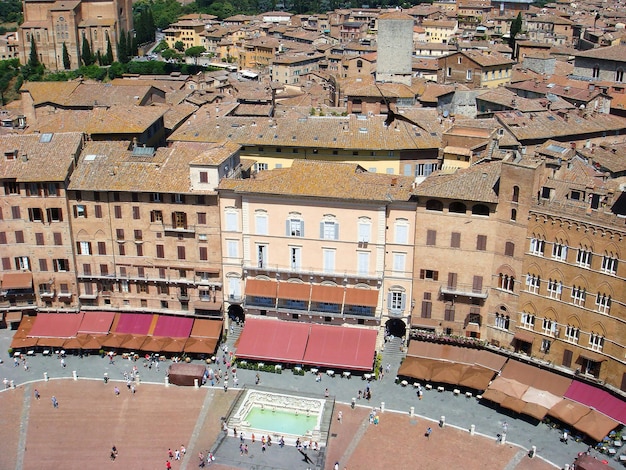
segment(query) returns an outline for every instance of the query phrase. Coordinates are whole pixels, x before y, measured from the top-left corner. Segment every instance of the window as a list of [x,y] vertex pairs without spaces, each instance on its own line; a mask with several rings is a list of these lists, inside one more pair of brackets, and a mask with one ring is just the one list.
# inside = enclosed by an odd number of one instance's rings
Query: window
[[137,292],[141,294],[142,293],[148,293],[148,285],[142,282],[137,284]]
[[185,212],[172,212],[172,227],[176,229],[186,229],[187,227],[187,216]]
[[143,238],[142,230],[136,229],[134,231],[134,239],[137,240],[142,240]]
[[227,240],[227,256],[230,257],[235,258],[233,257],[238,257],[238,241],[236,240]]
[[177,257],[179,260],[183,260],[186,259],[185,247],[183,246],[178,246],[177,249]]
[[553,279],[549,279],[547,286],[547,289],[549,297],[553,299],[559,299],[561,298],[562,288],[562,282]]
[[53,264],[54,262],[54,271],[59,272],[65,272],[69,271],[69,261],[66,259],[54,259]]
[[180,204],[184,204],[185,202],[185,196],[182,194],[173,194],[171,198],[172,202],[173,203]]
[[145,268],[140,266],[140,267],[137,268],[137,271],[138,277],[143,278],[145,278]]
[[516,221],[517,217],[517,209],[511,209],[511,213],[510,218],[511,221]]
[[429,246],[434,246],[436,245],[436,241],[437,231],[435,230],[427,230],[427,234],[426,245]]
[[87,210],[86,206],[81,204],[82,205],[75,205],[74,208],[74,217],[77,218],[86,218],[87,216]]
[[485,235],[478,235],[477,237],[476,250],[481,251],[486,251],[487,241],[487,236]]
[[394,274],[399,275],[403,275],[405,270],[406,260],[406,253],[393,253],[393,270]]
[[591,266],[592,251],[582,247],[578,249],[576,261],[577,265],[588,268]]
[[535,320],[535,316],[533,314],[526,312],[522,312],[521,321],[521,325],[523,328],[530,329],[534,329]]
[[15,265],[17,270],[29,270],[30,268],[29,258],[26,256],[20,256],[15,258]]
[[[100,264],[99,267],[101,276],[108,276],[109,272],[108,271],[108,265],[104,264]],[[103,291],[111,292],[112,290],[112,285],[108,281],[105,283],[103,283]]]
[[150,202],[160,202],[162,201],[162,197],[161,193],[150,193]]
[[208,251],[207,247],[201,246],[203,247],[199,247],[199,259],[203,261],[207,261],[208,259]]
[[77,243],[77,250],[79,255],[90,255],[92,254],[91,249],[91,243],[87,241],[80,241],[78,242]]
[[62,214],[62,210],[59,208],[51,208],[47,209],[47,215],[49,223],[54,222],[61,222],[63,219]]
[[257,245],[257,267],[262,268],[267,267],[268,248],[267,245]]
[[[15,182],[6,182],[4,183],[5,195],[18,194],[20,193],[19,186],[19,184]],[[14,155],[13,152],[12,155]]]
[[304,237],[304,221],[300,219],[291,218],[286,220],[286,235],[294,237]]
[[591,333],[590,335],[589,344],[592,350],[597,351],[602,351],[604,343],[604,338],[602,335],[595,333]]
[[513,186],[512,201],[513,202],[519,202],[519,187],[517,186]]
[[[6,257],[3,257],[2,260],[2,269],[6,271],[12,269],[11,267],[10,258]],[[45,261],[44,262],[47,260],[40,260],[40,271],[41,269],[41,261]]]
[[328,274],[329,273],[334,273],[335,269],[335,262],[336,250],[332,249],[323,249],[323,272]]
[[143,256],[143,246],[141,243],[137,243],[135,244],[136,248],[136,255],[139,257]]
[[208,183],[208,172],[206,171],[200,171],[199,174],[200,179],[200,183]]
[[126,255],[125,251],[125,245],[122,243],[118,243],[118,251],[120,256],[124,256]]
[[466,73],[466,80],[471,80],[472,78],[472,70],[467,70]]
[[437,281],[438,279],[438,271],[432,270],[421,269],[420,272],[420,279]]
[[32,222],[42,222],[44,221],[43,216],[43,211],[39,208],[30,208],[28,209],[29,215],[29,220]]
[[501,329],[508,330],[510,325],[510,317],[507,315],[500,313],[496,313],[495,320],[495,325],[494,323],[495,328]]
[[454,202],[449,205],[449,212],[454,213],[458,213],[465,214],[467,209],[466,210],[466,205],[460,202]]
[[327,221],[320,222],[320,238],[327,240],[338,240],[339,224],[334,221]]
[[[436,163],[422,163],[420,164],[416,164],[415,169],[415,176],[422,177],[426,177],[430,175],[439,168],[437,168],[438,164]],[[434,201],[440,203],[443,210],[443,204],[438,201]]]
[[505,256],[509,256],[512,257],[514,256],[515,244],[512,242],[506,242],[505,244],[505,248],[504,252]]
[[527,291],[531,293],[538,294],[540,286],[540,277],[536,275],[532,274],[527,274],[526,279],[526,283]]
[[257,212],[255,215],[255,219],[256,235],[268,235],[268,218],[267,213],[263,212]]
[[101,255],[106,255],[106,243],[104,242],[97,242],[98,250],[98,254]]
[[426,210],[437,211],[442,212],[443,210],[443,204],[442,202],[437,200],[432,199],[427,201],[426,206]]
[[617,258],[611,255],[605,254],[602,259],[602,263],[601,268],[602,272],[609,274],[616,274],[618,261]]
[[361,252],[357,252],[357,275],[367,275],[369,272],[369,268],[370,252],[365,252],[359,251]]
[[15,219],[21,219],[21,211],[19,206],[13,206],[11,207],[12,213],[12,218]]
[[226,220],[225,229],[227,231],[238,231],[238,216],[236,212],[230,211],[231,212],[226,212],[225,216]]
[[369,243],[371,234],[371,220],[368,218],[361,218],[358,222],[358,243]]
[[15,241],[20,244],[24,243],[24,232],[20,230],[21,231],[15,231]]
[[115,218],[120,219],[122,218],[122,207],[118,205],[114,206],[114,214]]
[[472,215],[485,216],[489,217],[489,209],[486,205],[482,204],[477,204],[473,206],[472,207]]
[[388,307],[391,312],[397,314],[402,313],[405,309],[405,305],[406,293],[399,291],[393,291],[388,293]]
[[95,205],[94,208],[95,217],[98,218],[102,218],[102,206],[100,205]]
[[510,292],[514,292],[515,283],[515,279],[514,277],[507,274],[500,273],[499,276],[499,288]]
[[580,332],[579,328],[576,327],[571,325],[567,325],[565,329],[565,341],[577,344],[579,341]]
[[564,243],[555,242],[553,245],[552,254],[552,258],[558,260],[562,261],[566,261],[567,259],[567,252],[568,248],[567,245],[563,244]]
[[56,246],[60,246],[63,245],[62,233],[58,232],[54,232],[53,235],[54,243]]
[[140,218],[140,207],[138,206],[133,206],[132,209],[133,219],[135,220],[139,220]]
[[593,69],[592,70],[592,78],[599,78],[600,73],[600,69],[599,65],[594,65]]
[[572,303],[579,306],[584,307],[586,298],[586,292],[585,288],[578,286],[573,285],[575,286],[572,286],[571,299],[572,297]]
[[207,221],[206,213],[204,212],[201,212],[197,213],[197,223],[200,225],[206,225]]
[[156,247],[156,257],[161,259],[165,258],[164,251],[164,245],[160,244],[157,244]]
[[158,210],[152,210],[150,213],[150,218],[152,223],[159,222],[163,223],[163,216],[162,211]]
[[124,240],[125,238],[124,229],[116,229],[116,236],[117,240]]
[[452,232],[451,235],[451,247],[454,248],[460,248],[461,240],[461,233],[459,232]]
[[544,318],[542,322],[542,330],[544,334],[550,335],[554,336],[556,333],[556,322],[550,319],[546,318]]
[[540,347],[540,351],[548,354],[551,346],[551,341],[547,339],[542,339],[542,343]]
[[158,272],[160,280],[161,279],[166,279],[166,269],[164,268],[159,268]]
[[609,314],[611,305],[611,296],[604,293],[597,292],[596,300],[596,304],[598,312],[605,314]]
[[395,244],[408,244],[408,238],[409,227],[407,219],[398,219],[395,224],[394,230],[395,234]]
[[121,280],[120,283],[120,289],[122,293],[128,293],[129,291],[129,284],[128,280]]
[[530,241],[530,253],[534,255],[541,256],[543,256],[545,247],[545,242],[543,239],[537,238],[531,238]]
[[293,270],[300,270],[301,266],[301,248],[299,247],[290,247],[290,268]]

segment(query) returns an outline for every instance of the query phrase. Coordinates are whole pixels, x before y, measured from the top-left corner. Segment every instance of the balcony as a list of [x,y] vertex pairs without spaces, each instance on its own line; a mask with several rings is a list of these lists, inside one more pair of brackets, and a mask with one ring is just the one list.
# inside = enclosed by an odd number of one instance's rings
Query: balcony
[[44,299],[49,298],[53,298],[55,294],[54,292],[50,291],[44,291],[39,293],[40,298]]
[[474,298],[487,299],[488,295],[488,290],[476,289],[470,284],[458,284],[454,286],[441,286],[439,292],[440,296],[443,295],[448,295],[461,296],[465,297]]
[[193,234],[196,232],[195,225],[174,226],[170,225],[163,225],[163,229],[166,234],[179,234],[184,233],[189,234]]
[[72,297],[72,293],[70,292],[62,292],[64,291],[57,293],[57,297],[60,299],[65,298],[70,298]]

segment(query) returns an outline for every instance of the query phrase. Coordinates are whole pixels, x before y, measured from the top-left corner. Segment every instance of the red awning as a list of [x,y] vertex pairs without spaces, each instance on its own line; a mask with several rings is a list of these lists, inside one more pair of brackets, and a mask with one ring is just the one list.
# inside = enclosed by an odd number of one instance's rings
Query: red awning
[[363,328],[354,328],[325,325],[312,325],[305,353],[303,362],[307,364],[328,367],[336,367],[341,369],[360,370],[372,371],[377,331]]
[[188,338],[191,332],[194,320],[188,317],[180,317],[168,315],[159,315],[156,325],[152,334],[155,336],[177,338]]
[[190,337],[199,338],[214,338],[218,339],[222,336],[223,322],[222,320],[199,319],[195,319],[191,332]]
[[123,334],[144,335],[148,335],[153,319],[153,314],[143,314],[121,313],[114,332]]
[[593,408],[621,423],[626,425],[626,402],[614,396],[608,392],[590,385],[574,380],[565,394],[564,397]]
[[308,284],[292,282],[280,282],[278,290],[278,298],[287,300],[308,301],[310,297],[311,286]]
[[532,344],[534,340],[534,337],[532,333],[525,331],[519,330],[514,334],[514,339],[517,340]]
[[303,358],[310,327],[308,324],[296,322],[247,318],[237,346],[237,358],[263,360],[278,362],[301,363]]
[[276,281],[261,280],[253,279],[249,279],[246,281],[245,292],[245,296],[273,298],[276,298],[278,285]]
[[344,293],[344,288],[335,286],[321,285],[312,285],[311,300],[315,302],[321,302],[333,304],[337,304],[341,305],[343,303]]
[[347,288],[345,295],[345,304],[348,305],[357,306],[376,307],[378,304],[378,299],[379,291],[374,289],[354,288]]
[[76,336],[79,327],[83,319],[83,314],[66,314],[50,313],[48,314],[39,314],[35,319],[33,326],[28,335],[29,337],[52,338],[70,338]]
[[6,290],[11,289],[28,289],[32,288],[32,272],[16,272],[14,273],[5,273],[2,278],[2,288]]
[[115,316],[115,312],[84,312],[84,316],[77,333],[88,334],[108,334]]

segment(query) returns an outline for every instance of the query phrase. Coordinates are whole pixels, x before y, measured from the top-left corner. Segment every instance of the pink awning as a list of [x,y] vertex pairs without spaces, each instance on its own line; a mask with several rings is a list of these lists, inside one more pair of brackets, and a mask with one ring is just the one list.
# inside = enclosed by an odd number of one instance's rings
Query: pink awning
[[153,314],[144,314],[122,313],[119,316],[119,320],[116,327],[115,333],[139,335],[147,335],[153,320]]
[[115,312],[93,312],[89,311],[84,313],[83,319],[78,329],[78,333],[87,334],[108,334],[115,316]]
[[303,362],[307,364],[328,367],[336,367],[340,369],[363,370],[372,370],[374,357],[377,331],[363,328],[353,328],[325,325],[311,325],[311,328]]
[[308,324],[296,322],[247,318],[237,346],[237,357],[246,359],[263,360],[278,362],[301,363],[303,358],[310,327]]
[[621,423],[626,425],[626,402],[599,388],[574,380],[566,392],[564,397],[595,409]]
[[193,318],[185,317],[180,317],[168,315],[160,315],[153,332],[153,336],[169,337],[174,338],[188,338],[190,334],[193,324]]
[[28,336],[32,337],[49,338],[70,338],[76,336],[79,327],[83,319],[83,313],[74,314],[76,313],[68,314],[50,313],[48,314],[38,314]]

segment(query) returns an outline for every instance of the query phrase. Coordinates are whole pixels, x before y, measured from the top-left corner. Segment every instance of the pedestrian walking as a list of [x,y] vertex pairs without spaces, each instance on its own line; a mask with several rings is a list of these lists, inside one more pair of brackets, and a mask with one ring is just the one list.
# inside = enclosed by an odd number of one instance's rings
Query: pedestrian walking
[[172,466],[171,467],[171,463],[168,459],[166,462],[166,470],[171,470]]
[[224,382],[223,389],[224,387],[224,392],[227,392],[228,388],[228,380],[225,380]]
[[62,368],[65,368],[66,367],[66,363],[64,358],[60,358],[62,359],[60,361]]
[[118,451],[115,445],[113,445],[110,454],[110,458],[111,460],[115,460],[118,454]]
[[107,384],[109,380],[108,373],[105,372],[103,378],[105,384]]
[[324,394],[327,399],[329,396],[329,392],[328,388],[326,388]]
[[255,379],[255,383],[257,386],[260,382],[260,377],[259,373],[256,373]]
[[432,432],[432,431],[431,427],[428,427],[426,431],[425,436],[428,440],[430,436]]
[[338,414],[338,420],[341,425],[342,422],[342,418],[343,414],[342,411],[339,411]]
[[181,455],[184,456],[186,453],[186,449],[184,445],[181,445],[180,450]]
[[118,387],[116,386],[114,389],[114,393],[117,397],[118,396],[120,395],[120,391]]
[[168,457],[169,459],[173,459],[174,457],[173,451],[172,451],[170,447],[168,450]]
[[34,396],[36,400],[39,400],[40,398],[40,394],[37,388],[36,390],[35,388],[34,392]]
[[58,408],[58,401],[56,397],[54,396],[51,397],[51,403],[52,401],[53,408]]
[[244,444],[244,454],[247,455],[248,453],[248,448],[247,444]]
[[180,451],[177,449],[176,448],[175,455],[175,460],[180,460]]
[[136,389],[134,384],[132,384],[131,387],[131,393],[134,395],[136,393]]

